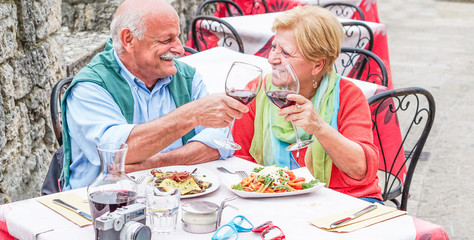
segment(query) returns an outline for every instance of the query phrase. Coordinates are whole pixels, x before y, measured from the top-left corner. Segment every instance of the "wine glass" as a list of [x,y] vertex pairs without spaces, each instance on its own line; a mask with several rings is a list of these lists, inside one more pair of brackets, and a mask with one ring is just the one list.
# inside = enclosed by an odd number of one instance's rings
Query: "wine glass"
[[[231,67],[228,73],[226,78],[225,89],[227,96],[234,98],[242,103],[247,105],[256,97],[261,85],[262,72],[261,68],[254,65],[242,62],[234,62]],[[237,150],[241,149],[241,146],[231,140],[231,135],[232,129],[235,119],[235,117],[229,128],[229,131],[226,140],[214,140],[214,143],[220,147],[232,150]]]
[[[297,94],[299,91],[299,81],[295,72],[290,64],[284,65],[272,66],[272,75],[271,82],[268,86],[265,83],[265,92],[267,96],[275,105],[281,109],[296,104],[296,102],[291,100],[287,100],[287,95],[292,94]],[[296,127],[292,121],[291,123],[295,132],[296,142],[290,145],[285,149],[288,151],[292,151],[304,148],[308,146],[315,141],[310,139],[309,140],[301,141]]]

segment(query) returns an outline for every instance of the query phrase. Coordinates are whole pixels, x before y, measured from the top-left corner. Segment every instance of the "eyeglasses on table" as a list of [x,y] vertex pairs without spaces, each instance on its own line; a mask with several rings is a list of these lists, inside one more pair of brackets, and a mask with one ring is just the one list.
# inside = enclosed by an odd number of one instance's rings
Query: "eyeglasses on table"
[[261,232],[261,239],[266,240],[281,240],[285,239],[285,236],[282,230],[277,226],[273,225],[272,221],[267,221],[261,225],[256,227],[252,229],[252,232]]
[[248,219],[241,215],[237,215],[228,223],[219,227],[217,231],[213,234],[212,240],[234,240],[238,239],[238,233],[241,232],[249,232],[253,229],[253,225]]

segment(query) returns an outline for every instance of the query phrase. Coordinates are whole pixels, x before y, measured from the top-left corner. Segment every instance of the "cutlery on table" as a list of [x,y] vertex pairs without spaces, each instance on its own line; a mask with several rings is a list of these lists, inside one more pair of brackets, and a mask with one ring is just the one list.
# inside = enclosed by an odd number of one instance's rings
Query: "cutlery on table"
[[141,175],[143,176],[133,177],[134,182],[139,185],[140,184],[145,180],[146,176],[145,175]]
[[65,208],[77,213],[78,214],[83,217],[90,221],[92,221],[91,216],[88,214],[69,204],[60,199],[53,199],[53,202]]
[[244,171],[237,171],[233,172],[223,167],[217,167],[217,169],[223,172],[233,174],[238,174],[242,179],[248,177],[248,174]]
[[372,204],[365,208],[355,213],[348,217],[342,219],[335,222],[330,225],[330,228],[334,228],[339,226],[342,224],[352,220],[375,209],[377,208],[377,205]]

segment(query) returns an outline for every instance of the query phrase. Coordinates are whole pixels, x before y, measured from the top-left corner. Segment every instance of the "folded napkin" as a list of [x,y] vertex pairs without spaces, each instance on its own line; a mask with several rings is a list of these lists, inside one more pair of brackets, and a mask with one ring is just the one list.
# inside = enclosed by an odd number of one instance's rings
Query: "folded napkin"
[[49,208],[63,216],[80,227],[82,227],[93,224],[91,223],[93,222],[86,219],[73,211],[68,209],[53,202],[53,199],[60,199],[84,212],[90,214],[90,208],[88,202],[84,202],[83,198],[76,194],[67,192],[64,192],[59,194],[54,194],[38,198],[37,197],[37,201],[43,204]]
[[407,213],[404,211],[398,210],[394,208],[375,203],[377,206],[377,208],[359,217],[340,225],[341,226],[331,229],[330,226],[331,224],[337,221],[350,216],[358,211],[359,211],[363,208],[359,208],[344,212],[316,219],[310,220],[310,223],[317,227],[327,231],[336,232],[351,232],[365,227],[397,217]]

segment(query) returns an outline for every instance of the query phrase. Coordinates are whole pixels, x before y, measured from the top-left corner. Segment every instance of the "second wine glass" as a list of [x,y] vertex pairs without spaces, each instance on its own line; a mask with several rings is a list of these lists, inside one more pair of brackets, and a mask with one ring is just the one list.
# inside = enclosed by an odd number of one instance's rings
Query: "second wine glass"
[[[228,73],[226,78],[225,89],[227,95],[239,101],[244,104],[248,105],[257,95],[261,85],[262,72],[261,68],[254,65],[242,62],[234,62],[231,67]],[[237,150],[241,149],[241,146],[231,140],[231,135],[232,129],[235,119],[234,119],[230,125],[228,134],[226,140],[214,140],[214,143],[220,147],[225,148],[231,150]]]
[[[299,91],[299,81],[295,72],[290,64],[284,65],[272,66],[272,76],[270,85],[265,84],[265,92],[268,97],[275,105],[281,109],[296,104],[296,102],[291,100],[287,100],[287,95],[292,94],[297,94]],[[313,143],[314,141],[310,139],[302,141],[299,135],[296,127],[292,121],[291,123],[295,133],[296,142],[290,145],[285,149],[288,151],[292,151],[300,149],[307,147]]]

